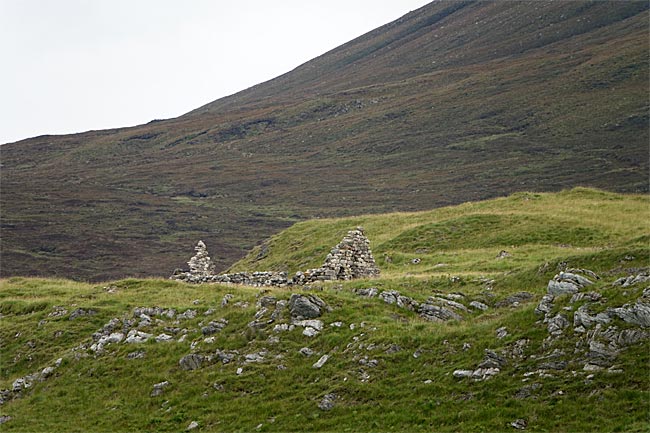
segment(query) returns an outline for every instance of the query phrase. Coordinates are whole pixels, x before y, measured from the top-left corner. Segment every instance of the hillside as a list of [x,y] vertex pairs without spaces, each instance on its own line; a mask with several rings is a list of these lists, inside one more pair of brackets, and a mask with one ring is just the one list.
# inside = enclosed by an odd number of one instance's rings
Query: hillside
[[200,238],[208,242],[220,270],[227,268],[263,239],[303,219],[418,210],[501,196],[522,190],[551,191],[581,185],[621,192],[648,192],[648,5],[647,1],[611,2],[451,2],[439,0],[325,54],[280,77],[204,106],[176,119],[156,120],[142,126],[62,136],[43,136],[1,146],[1,276],[28,275],[57,276],[96,281],[133,276],[166,276],[186,260],[184,252]]
[[291,269],[320,261],[345,230],[363,222],[383,275],[379,279],[314,284],[300,288],[261,288],[212,284],[195,285],[152,279],[129,279],[92,285],[65,280],[14,278],[0,280],[0,422],[3,431],[280,431],[455,431],[648,431],[650,387],[650,267],[648,197],[580,188],[553,194],[520,193],[504,198],[428,211],[301,222],[267,241],[266,255],[253,265],[254,251],[235,267],[249,270],[265,266]]

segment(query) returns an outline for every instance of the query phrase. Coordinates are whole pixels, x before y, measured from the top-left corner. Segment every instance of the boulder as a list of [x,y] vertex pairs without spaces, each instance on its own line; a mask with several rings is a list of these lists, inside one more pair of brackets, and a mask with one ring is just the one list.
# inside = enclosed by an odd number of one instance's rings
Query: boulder
[[322,301],[319,297],[312,295],[292,294],[289,301],[289,309],[292,317],[298,319],[313,319],[321,316],[323,311],[327,307],[324,301]]
[[321,357],[317,362],[313,364],[313,368],[319,369],[328,361],[329,357],[330,356],[326,354],[322,356]]
[[204,355],[194,354],[190,354],[185,356],[180,359],[179,364],[180,368],[184,370],[192,370],[199,369],[205,359]]
[[426,320],[439,322],[451,320],[462,320],[462,316],[453,311],[448,308],[436,305],[426,303],[420,305],[418,311],[420,316]]

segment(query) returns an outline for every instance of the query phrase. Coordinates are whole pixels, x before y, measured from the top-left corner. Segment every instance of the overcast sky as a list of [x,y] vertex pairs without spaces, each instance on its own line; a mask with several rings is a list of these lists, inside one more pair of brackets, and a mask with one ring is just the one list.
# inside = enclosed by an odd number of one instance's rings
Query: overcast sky
[[0,0],[0,52],[3,56],[0,71],[0,144],[44,134],[59,134],[142,124],[154,119],[176,117],[209,102],[280,75],[323,53],[426,4],[428,0]]

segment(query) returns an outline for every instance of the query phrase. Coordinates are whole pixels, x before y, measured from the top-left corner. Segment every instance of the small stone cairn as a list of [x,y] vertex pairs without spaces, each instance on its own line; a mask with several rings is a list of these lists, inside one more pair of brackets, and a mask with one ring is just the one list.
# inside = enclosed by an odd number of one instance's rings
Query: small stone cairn
[[194,275],[201,276],[205,276],[212,275],[214,269],[214,265],[211,260],[208,254],[207,248],[205,244],[202,240],[199,240],[196,247],[195,246],[196,255],[189,260],[188,265],[190,269],[190,273]]
[[342,241],[331,250],[321,268],[310,269],[303,272],[299,271],[291,279],[286,272],[245,272],[216,275],[212,273],[214,266],[211,261],[204,243],[200,240],[196,247],[197,254],[188,262],[190,269],[189,271],[176,270],[170,279],[194,283],[214,282],[219,283],[233,283],[254,286],[271,286],[282,287],[294,285],[302,285],[318,281],[349,280],[360,278],[377,278],[380,273],[369,246],[370,243],[361,226],[349,231]]

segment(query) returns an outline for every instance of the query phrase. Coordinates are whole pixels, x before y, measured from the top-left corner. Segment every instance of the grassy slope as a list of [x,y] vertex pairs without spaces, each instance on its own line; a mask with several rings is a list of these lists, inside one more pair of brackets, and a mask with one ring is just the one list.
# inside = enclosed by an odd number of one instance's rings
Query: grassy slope
[[197,239],[206,240],[220,269],[228,267],[260,241],[301,219],[418,210],[501,196],[520,190],[551,191],[581,185],[627,192],[648,192],[648,2],[534,2],[435,2],[332,51],[279,78],[215,102],[178,118],[127,128],[56,137],[46,136],[1,146],[1,276],[26,275],[64,276],[97,281],[133,276],[164,276],[183,264]]
[[[571,362],[566,372],[524,381],[523,373],[536,370],[546,330],[532,311],[560,262],[597,271],[603,278],[594,288],[607,298],[606,305],[619,305],[639,297],[642,284],[623,291],[608,285],[614,279],[650,263],[647,196],[624,196],[593,190],[579,189],[555,194],[519,194],[506,198],[425,212],[300,223],[269,241],[268,256],[254,265],[294,266],[321,261],[328,248],[352,225],[363,223],[377,252],[394,257],[391,264],[379,262],[384,275],[380,280],[328,284],[314,289],[334,310],[323,315],[326,330],[310,340],[297,330],[279,334],[279,343],[268,342],[269,331],[256,331],[247,326],[255,313],[255,299],[265,292],[286,300],[291,291],[209,285],[193,286],[162,280],[125,280],[95,285],[67,281],[14,278],[0,281],[0,388],[10,387],[13,379],[40,369],[62,356],[63,364],[50,379],[37,385],[21,398],[0,406],[0,413],[14,417],[2,427],[7,431],[180,431],[195,419],[203,431],[251,431],[261,424],[260,431],[512,431],[508,424],[516,418],[526,418],[529,431],[647,431],[650,392],[648,343],[634,346],[621,353],[616,363],[626,374],[598,373],[588,382],[579,362]],[[74,359],[70,349],[85,341],[112,317],[119,317],[140,305],[216,311],[208,319],[228,318],[229,324],[212,345],[201,341],[199,322],[208,320],[202,315],[180,326],[191,328],[186,343],[153,343],[107,346],[108,354]],[[469,314],[463,322],[427,323],[411,312],[388,305],[377,299],[363,299],[353,295],[351,288],[372,286],[398,290],[421,301],[434,293],[459,293],[490,304],[523,289],[536,297],[518,308],[490,308],[487,312]],[[521,338],[531,339],[523,360],[509,363],[499,375],[485,383],[453,379],[452,370],[473,367],[482,360],[484,348],[500,350]],[[240,363],[217,364],[194,371],[180,371],[177,360],[190,352],[190,341],[198,342],[197,353],[208,353],[217,349],[238,349],[242,355],[266,348],[270,353],[266,363],[243,365],[243,375],[234,374]],[[54,306],[94,308],[99,313],[74,320],[47,317]],[[339,395],[336,407],[328,413],[316,408],[323,395],[333,392]],[[513,398],[520,387],[534,382],[543,385],[530,399]],[[572,354],[576,336],[568,334],[553,346]],[[166,380],[172,384],[161,397],[149,397],[153,384]],[[443,259],[450,264],[444,271],[462,277],[456,282],[429,265]],[[486,230],[475,230],[477,216],[497,218]],[[324,353],[333,355],[320,371],[310,367]],[[376,368],[363,368],[358,361],[365,355],[380,362]],[[494,258],[503,244],[514,256],[503,261]],[[144,359],[128,360],[125,355],[140,348],[147,352]],[[511,335],[502,340],[495,339],[495,329],[505,325]],[[307,359],[297,352],[302,347],[309,346],[319,354]],[[236,295],[227,307],[219,307],[225,293]],[[417,256],[423,259],[420,265],[407,265],[407,259]],[[390,344],[400,345],[401,352],[384,353]],[[344,321],[342,329],[326,326],[334,321]],[[297,236],[305,243],[292,245],[287,240]],[[235,307],[237,300],[250,302],[248,307]],[[495,279],[488,290],[483,276]],[[416,253],[424,241],[429,251]],[[535,230],[540,236],[523,236]],[[160,325],[150,332],[163,332]],[[362,382],[362,371],[370,377]]]

